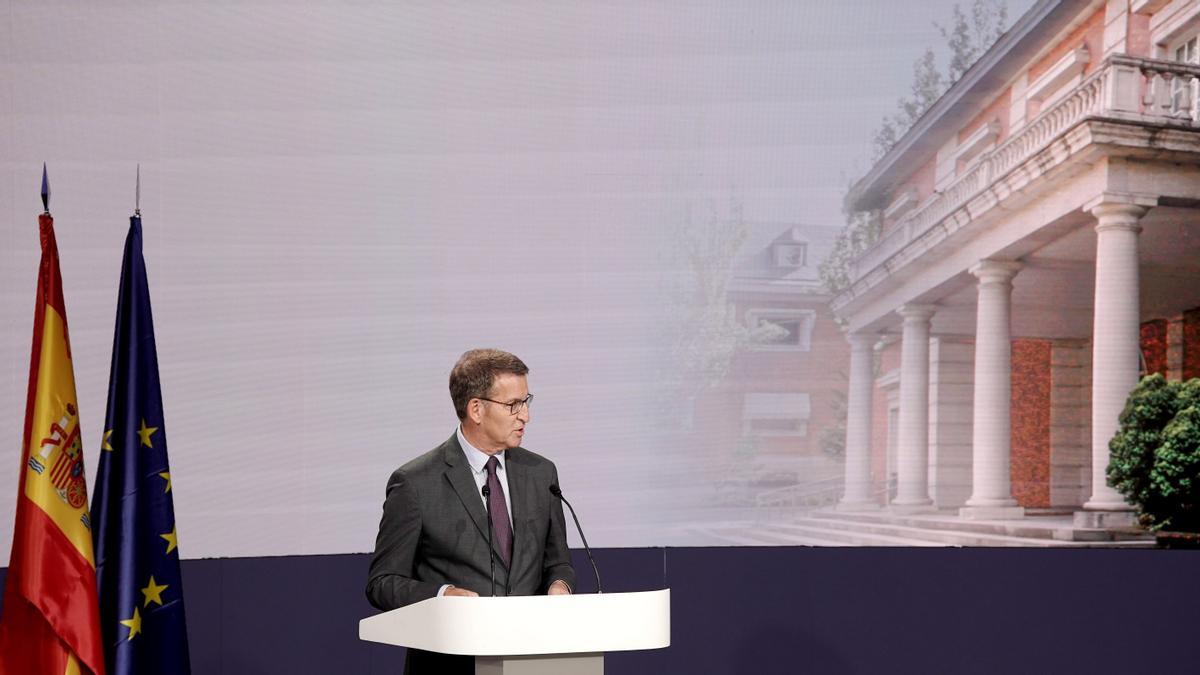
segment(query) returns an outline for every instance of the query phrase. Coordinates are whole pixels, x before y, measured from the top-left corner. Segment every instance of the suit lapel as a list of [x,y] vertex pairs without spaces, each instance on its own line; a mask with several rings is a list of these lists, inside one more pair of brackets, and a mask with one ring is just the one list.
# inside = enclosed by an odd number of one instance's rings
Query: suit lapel
[[[445,475],[486,543],[489,539],[489,528],[486,511],[481,494],[477,490],[475,481],[471,473],[471,468],[455,433],[445,445],[444,459],[447,465]],[[495,545],[493,537],[493,549],[497,563],[504,568],[503,559]],[[517,542],[514,529],[514,549]]]
[[508,450],[505,468],[509,486],[509,496],[512,501],[511,507],[513,532],[513,547],[512,570],[522,569],[520,565],[523,560],[529,538],[526,520],[535,510],[529,501],[535,497],[531,478],[521,460],[519,449]]

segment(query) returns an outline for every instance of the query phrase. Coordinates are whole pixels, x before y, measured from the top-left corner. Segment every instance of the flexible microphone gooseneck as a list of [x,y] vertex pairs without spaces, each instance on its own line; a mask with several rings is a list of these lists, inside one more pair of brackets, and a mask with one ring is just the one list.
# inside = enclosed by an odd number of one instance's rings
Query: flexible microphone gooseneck
[[491,582],[491,596],[495,598],[495,554],[493,546],[493,539],[490,503],[490,487],[485,483],[482,487],[481,491],[485,502],[485,509],[487,516],[488,542]]
[[586,554],[593,569],[596,581],[598,594],[603,593],[602,589],[599,572],[589,547],[578,519],[574,510],[570,503],[566,500],[557,484],[551,484],[549,487],[550,492],[567,506],[571,513],[579,534],[584,546]]

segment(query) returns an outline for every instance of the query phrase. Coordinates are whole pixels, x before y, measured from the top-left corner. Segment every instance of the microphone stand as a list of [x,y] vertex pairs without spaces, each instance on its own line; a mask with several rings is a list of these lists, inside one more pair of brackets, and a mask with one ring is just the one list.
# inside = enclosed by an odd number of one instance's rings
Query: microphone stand
[[495,554],[493,546],[493,530],[491,517],[490,500],[490,487],[485,483],[482,487],[482,495],[485,501],[485,509],[487,516],[488,544],[491,584],[491,596],[495,598]]
[[599,572],[589,547],[578,519],[574,510],[570,503],[566,500],[557,484],[551,484],[549,487],[551,493],[565,504],[566,504],[571,513],[584,547],[585,551],[593,569],[597,585],[597,594],[603,594],[601,585]]

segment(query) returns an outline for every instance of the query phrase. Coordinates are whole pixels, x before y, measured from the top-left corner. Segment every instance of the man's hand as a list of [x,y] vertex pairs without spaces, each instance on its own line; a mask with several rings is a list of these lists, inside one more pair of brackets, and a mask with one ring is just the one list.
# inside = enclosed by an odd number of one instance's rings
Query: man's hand
[[444,591],[444,596],[478,597],[478,593],[465,589],[452,586]]
[[547,595],[570,595],[570,589],[564,581],[560,580],[555,580],[548,589]]

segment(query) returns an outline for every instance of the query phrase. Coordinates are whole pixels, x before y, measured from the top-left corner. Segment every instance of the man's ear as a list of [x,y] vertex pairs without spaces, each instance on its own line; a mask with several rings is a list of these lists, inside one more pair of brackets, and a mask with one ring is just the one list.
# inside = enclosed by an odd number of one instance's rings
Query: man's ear
[[482,403],[477,399],[471,399],[468,403],[466,411],[467,413],[467,417],[473,424],[480,424],[482,417]]

